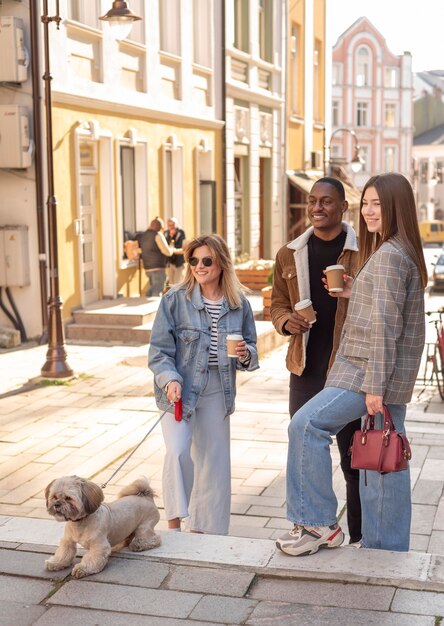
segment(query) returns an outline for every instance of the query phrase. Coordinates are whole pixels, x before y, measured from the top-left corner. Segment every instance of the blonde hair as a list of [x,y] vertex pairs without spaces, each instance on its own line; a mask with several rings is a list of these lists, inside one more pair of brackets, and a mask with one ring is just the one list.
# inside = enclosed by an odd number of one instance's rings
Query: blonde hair
[[[421,243],[414,196],[412,188],[409,182],[403,175],[396,173],[387,173],[371,177],[363,188],[360,205],[359,238],[360,263],[361,267],[372,253],[378,249],[385,241],[396,235],[402,240],[409,256],[417,267],[421,277],[423,288],[427,286],[428,276]],[[382,233],[370,233],[367,227],[362,214],[363,200],[366,190],[373,187],[376,191],[380,200]]]
[[197,282],[194,276],[188,260],[193,256],[195,250],[203,246],[207,246],[211,252],[211,256],[217,263],[221,269],[221,273],[219,282],[223,295],[231,307],[236,308],[240,308],[242,298],[242,294],[248,292],[248,289],[243,286],[237,277],[231,257],[226,243],[223,238],[215,234],[210,235],[203,235],[192,240],[187,244],[184,254],[187,265],[184,279],[182,283],[186,288],[186,294],[188,298]]

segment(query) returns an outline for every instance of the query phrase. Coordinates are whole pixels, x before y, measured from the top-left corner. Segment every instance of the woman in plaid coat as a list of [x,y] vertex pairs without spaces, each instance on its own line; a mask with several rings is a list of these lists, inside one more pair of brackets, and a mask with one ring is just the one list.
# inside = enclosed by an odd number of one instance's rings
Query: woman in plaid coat
[[[288,554],[296,556],[312,554],[322,547],[331,548],[342,544],[345,537],[336,519],[337,501],[332,486],[332,467],[330,453],[331,436],[360,415],[381,413],[383,401],[389,407],[397,430],[403,430],[407,404],[411,399],[425,339],[424,292],[428,277],[421,245],[412,188],[406,178],[399,174],[390,173],[372,177],[362,191],[359,234],[360,269],[353,283],[348,277],[342,297],[350,297],[348,312],[335,362],[329,374],[325,388],[294,415],[289,427],[289,444],[287,466],[287,516],[295,527],[277,541],[277,546]],[[409,470],[385,475],[368,470],[366,484],[361,480],[361,497],[363,520],[361,547],[408,551],[411,513],[410,477]]]

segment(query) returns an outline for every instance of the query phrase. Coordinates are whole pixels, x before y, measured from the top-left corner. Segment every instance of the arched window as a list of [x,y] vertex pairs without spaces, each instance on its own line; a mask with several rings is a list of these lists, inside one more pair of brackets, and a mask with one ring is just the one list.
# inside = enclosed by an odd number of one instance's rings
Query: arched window
[[369,86],[371,83],[371,57],[370,50],[365,46],[360,46],[357,51],[356,56],[356,86]]

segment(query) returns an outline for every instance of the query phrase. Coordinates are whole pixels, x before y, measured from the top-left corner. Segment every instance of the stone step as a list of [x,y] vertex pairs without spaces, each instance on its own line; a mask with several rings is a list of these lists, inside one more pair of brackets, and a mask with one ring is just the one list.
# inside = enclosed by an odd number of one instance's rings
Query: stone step
[[131,327],[130,326],[106,324],[107,325],[71,323],[66,325],[66,338],[73,343],[87,343],[91,345],[96,344],[108,343],[117,344],[135,344],[137,345],[149,343],[151,334],[152,323],[143,324]]
[[125,298],[120,302],[117,300],[101,301],[88,305],[84,308],[73,311],[73,319],[76,324],[89,325],[119,325],[131,327],[138,326],[154,321],[160,300],[156,298],[147,299],[143,298]]

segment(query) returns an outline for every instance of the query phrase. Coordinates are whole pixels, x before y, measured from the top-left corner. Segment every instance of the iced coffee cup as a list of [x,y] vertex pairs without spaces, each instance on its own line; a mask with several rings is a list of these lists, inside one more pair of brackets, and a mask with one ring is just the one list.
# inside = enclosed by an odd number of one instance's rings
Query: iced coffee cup
[[227,336],[227,353],[228,357],[233,358],[237,358],[238,356],[236,352],[236,348],[239,342],[243,340],[243,336],[239,334],[230,334],[228,335]]
[[304,299],[295,304],[294,308],[298,313],[300,315],[309,322],[310,326],[316,322],[316,314],[313,308],[312,303],[310,299]]
[[345,269],[343,265],[339,264],[326,267],[325,274],[327,282],[328,290],[331,292],[342,292],[344,289],[344,273]]

